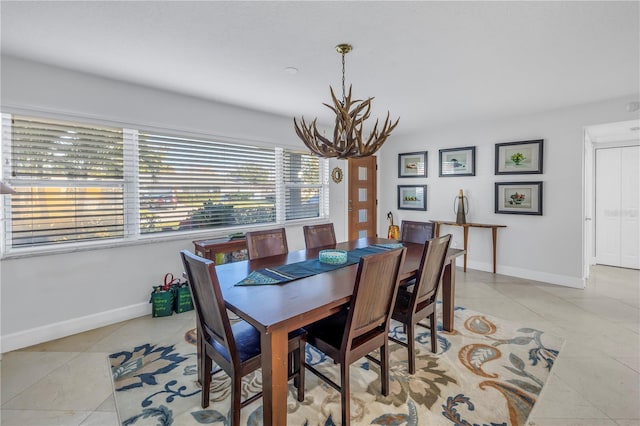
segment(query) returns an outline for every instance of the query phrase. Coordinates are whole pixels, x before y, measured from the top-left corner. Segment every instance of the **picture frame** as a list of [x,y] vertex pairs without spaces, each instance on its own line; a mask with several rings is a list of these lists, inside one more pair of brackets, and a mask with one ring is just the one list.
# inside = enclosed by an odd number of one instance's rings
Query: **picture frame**
[[522,174],[539,174],[543,173],[543,139],[533,140],[515,142],[501,143],[495,144],[495,175]]
[[512,214],[543,215],[543,181],[531,181],[529,182],[495,182],[495,213],[500,214]]
[[421,177],[427,178],[427,150],[422,152],[415,152],[398,154],[398,178]]
[[427,185],[398,185],[397,189],[398,203],[398,210],[414,210],[427,211],[427,206],[426,200],[427,196]]
[[443,149],[439,150],[439,177],[462,176],[475,176],[475,146],[471,146],[469,147],[447,149]]

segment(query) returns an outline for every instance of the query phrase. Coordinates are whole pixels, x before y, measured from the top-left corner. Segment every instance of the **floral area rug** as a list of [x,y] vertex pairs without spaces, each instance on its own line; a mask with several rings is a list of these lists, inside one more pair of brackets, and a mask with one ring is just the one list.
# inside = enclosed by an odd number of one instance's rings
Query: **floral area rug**
[[[355,425],[524,425],[548,377],[563,343],[562,339],[533,328],[520,326],[494,317],[458,307],[455,312],[456,331],[450,333],[438,330],[439,349],[437,354],[431,354],[428,328],[416,327],[417,343],[416,373],[410,376],[407,371],[407,348],[390,342],[390,393],[385,397],[380,392],[379,367],[364,358],[351,366],[351,423]],[[146,343],[132,349],[110,355],[116,403],[121,425],[171,425],[186,426],[208,424],[229,425],[230,381],[224,373],[214,375],[211,387],[211,404],[206,410],[200,407],[200,387],[197,382],[195,330],[191,329],[175,337],[175,344]],[[307,371],[304,402],[298,402],[292,380],[289,385],[287,424],[291,425],[326,426],[340,424],[340,394]],[[339,366],[307,344],[306,361],[339,382]],[[241,425],[262,425],[262,398],[241,410]],[[243,399],[262,389],[260,370],[243,379]],[[401,339],[405,338],[401,324],[392,323],[391,334]]]

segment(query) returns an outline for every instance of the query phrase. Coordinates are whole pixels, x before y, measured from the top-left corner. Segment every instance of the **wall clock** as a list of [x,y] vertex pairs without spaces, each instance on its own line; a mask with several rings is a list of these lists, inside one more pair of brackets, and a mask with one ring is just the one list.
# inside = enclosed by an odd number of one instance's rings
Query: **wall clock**
[[339,167],[334,167],[331,174],[332,179],[335,183],[339,183],[342,181],[343,177],[343,172],[341,168]]

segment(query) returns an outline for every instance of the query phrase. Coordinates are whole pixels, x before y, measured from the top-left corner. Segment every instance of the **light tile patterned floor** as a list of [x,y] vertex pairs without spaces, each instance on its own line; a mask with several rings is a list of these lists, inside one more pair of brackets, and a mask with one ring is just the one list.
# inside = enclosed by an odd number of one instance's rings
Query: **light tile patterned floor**
[[[565,338],[566,343],[530,419],[530,426],[555,425],[615,425],[628,426],[640,424],[640,301],[640,271],[596,266],[585,290],[578,290],[477,271],[457,272],[456,304],[481,312],[542,329]],[[5,354],[0,362],[1,400],[0,425],[7,426],[84,425],[109,426],[118,424],[107,365],[107,354],[149,341],[162,342],[167,329],[176,329],[195,322],[194,316],[192,312],[165,318],[143,317]]]

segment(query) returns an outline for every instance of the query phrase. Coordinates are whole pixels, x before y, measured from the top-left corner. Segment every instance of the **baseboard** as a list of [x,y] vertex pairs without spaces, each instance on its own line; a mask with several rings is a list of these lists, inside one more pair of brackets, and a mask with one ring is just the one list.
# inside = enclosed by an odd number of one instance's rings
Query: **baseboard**
[[18,332],[0,337],[0,354],[23,348],[44,342],[53,340],[131,319],[151,314],[151,308],[149,303],[139,303],[141,304],[132,305],[82,317],[72,319],[44,326]]
[[[0,357],[4,353],[79,333],[131,319],[151,314],[151,306],[147,303],[138,304],[60,322],[15,333],[0,337]],[[498,265],[499,274],[580,289],[586,287],[583,279],[578,278]],[[480,262],[468,261],[468,268],[492,273],[492,264]],[[462,259],[458,259],[457,266],[462,268],[463,264]]]
[[[516,277],[531,280],[573,288],[581,289],[585,288],[585,280],[581,278],[566,276],[519,268],[497,265],[497,273],[504,275]],[[468,268],[482,271],[491,272],[493,271],[493,265],[488,263],[469,261],[467,263]],[[457,266],[462,268],[463,264],[462,259],[458,259]]]

